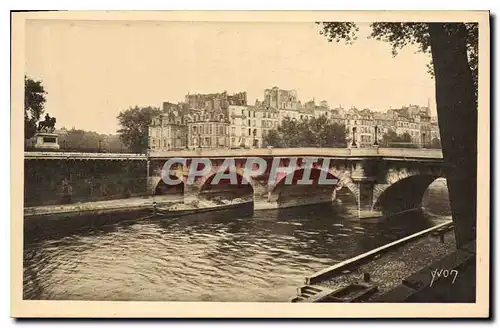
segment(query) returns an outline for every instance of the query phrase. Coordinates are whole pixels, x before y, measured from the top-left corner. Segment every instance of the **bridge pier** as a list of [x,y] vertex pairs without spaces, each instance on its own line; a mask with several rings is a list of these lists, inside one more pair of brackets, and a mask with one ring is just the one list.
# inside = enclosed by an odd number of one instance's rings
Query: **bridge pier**
[[372,160],[361,160],[353,162],[353,165],[351,177],[352,181],[358,186],[357,195],[356,194],[358,205],[360,210],[365,211],[370,211],[373,205],[373,194],[375,182],[377,179],[376,175],[377,169],[376,165],[377,163]]

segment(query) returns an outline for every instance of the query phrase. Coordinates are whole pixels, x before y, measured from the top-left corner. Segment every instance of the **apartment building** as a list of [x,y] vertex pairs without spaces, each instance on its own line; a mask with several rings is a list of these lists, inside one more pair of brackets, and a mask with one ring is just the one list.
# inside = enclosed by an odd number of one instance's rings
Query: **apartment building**
[[413,143],[423,145],[430,144],[433,139],[439,139],[439,129],[435,117],[431,117],[429,108],[412,105],[380,112],[367,109],[360,110],[354,107],[345,110],[341,105],[332,109],[326,101],[322,101],[318,104],[313,100],[302,103],[298,99],[297,90],[284,90],[275,87],[264,90],[264,98],[262,102],[257,99],[254,106],[247,105],[246,92],[241,92],[231,95],[226,92],[209,94],[187,94],[184,103],[175,104],[167,102],[162,103],[162,114],[153,119],[149,128],[149,144],[151,149],[167,150],[185,148],[255,148],[263,146],[263,139],[270,130],[277,129],[280,123],[287,118],[294,120],[305,120],[322,117],[346,127],[348,145],[356,147],[370,147],[382,140],[383,136],[392,130],[399,135],[406,133],[410,135]]

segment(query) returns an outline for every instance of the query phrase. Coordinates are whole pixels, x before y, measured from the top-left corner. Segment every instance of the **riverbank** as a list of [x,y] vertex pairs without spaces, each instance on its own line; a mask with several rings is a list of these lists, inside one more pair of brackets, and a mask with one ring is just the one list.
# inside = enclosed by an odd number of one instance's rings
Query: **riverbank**
[[72,216],[70,215],[85,215],[94,214],[98,215],[102,214],[115,213],[147,209],[151,209],[153,205],[162,206],[175,203],[180,201],[183,197],[161,196],[148,196],[144,197],[134,197],[122,199],[110,200],[102,201],[84,202],[67,204],[26,207],[24,209],[24,218],[47,216],[62,215]]
[[[392,245],[386,245],[378,249],[343,262],[314,274],[306,279],[306,286],[316,286],[320,289],[325,289],[333,291],[355,284],[364,284],[368,286],[376,286],[376,291],[362,300],[366,302],[400,302],[407,301],[421,289],[428,288],[432,278],[432,270],[441,269],[450,271],[467,259],[469,267],[472,253],[461,254],[462,250],[457,250],[453,230],[450,222],[430,229],[406,242],[396,242]],[[421,280],[419,288],[407,286],[409,281],[416,278],[410,277],[417,277]],[[451,279],[446,286],[450,290]],[[436,267],[442,262],[445,267]]]

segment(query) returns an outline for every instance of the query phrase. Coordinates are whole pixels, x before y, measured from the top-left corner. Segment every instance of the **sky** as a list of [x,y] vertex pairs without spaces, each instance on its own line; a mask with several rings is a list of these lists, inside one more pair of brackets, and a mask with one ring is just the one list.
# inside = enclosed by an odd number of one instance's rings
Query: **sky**
[[417,51],[417,47],[405,47],[396,57],[392,56],[389,44],[367,38],[370,32],[369,24],[361,24],[358,38],[352,46],[328,41],[319,32],[321,27],[311,22],[188,22],[29,20],[26,26],[26,74],[34,79],[41,80],[47,92],[46,112],[57,118],[57,127],[75,128],[105,133],[115,133],[118,128],[117,114],[132,106],[159,106],[163,101],[182,102],[186,93],[238,92],[247,91],[248,105],[253,105],[256,99],[263,99],[264,89],[278,86],[283,89],[297,89],[300,101],[327,100],[331,106],[366,108],[381,111],[410,104],[425,105],[430,101],[432,115],[436,114],[434,82],[426,70],[431,57]]

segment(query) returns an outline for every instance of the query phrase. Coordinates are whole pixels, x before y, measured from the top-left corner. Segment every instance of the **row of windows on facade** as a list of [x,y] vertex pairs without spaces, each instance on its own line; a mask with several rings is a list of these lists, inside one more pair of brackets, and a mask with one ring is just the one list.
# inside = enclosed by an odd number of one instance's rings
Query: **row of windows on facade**
[[[173,132],[170,132],[170,130],[165,131],[159,128],[150,128],[149,135],[150,136],[159,137],[162,135],[167,135],[169,136],[173,134]],[[177,130],[175,133],[175,137],[177,138],[181,138],[185,137],[186,133],[186,131],[184,130]]]
[[[210,115],[208,114],[202,115],[204,114],[195,114],[192,119],[188,116],[180,118],[181,119],[175,119],[175,124],[181,125],[193,122],[198,122],[206,120],[210,120],[212,119]],[[165,119],[157,118],[152,121],[152,125],[157,126],[165,126],[168,124],[173,124],[174,122],[174,121]],[[218,117],[218,121],[224,122],[226,119],[224,114],[220,114]]]
[[[265,118],[278,118],[278,114],[273,112],[269,112],[263,111],[262,113],[262,117]],[[256,111],[248,110],[248,117],[256,118]],[[246,109],[241,109],[241,115],[246,117],[247,111],[244,110]],[[236,109],[234,109],[233,114],[234,115],[239,115],[237,114],[236,113]]]
[[[243,144],[246,144],[247,139],[243,137],[241,138],[232,137],[231,139],[231,143],[234,145],[239,142]],[[258,140],[257,140],[250,138],[250,141],[253,141],[253,145],[256,146],[258,145]]]
[[363,120],[356,120],[346,119],[345,122],[350,125],[354,124],[355,125],[370,125],[372,126],[377,125],[394,126],[395,122],[397,126],[403,126],[407,127],[418,128],[418,124],[404,121],[398,121],[381,119]]
[[[248,131],[248,136],[256,136],[257,134],[257,129],[254,129],[248,128],[248,130],[245,128],[241,128],[241,133],[240,135],[242,136],[246,134],[246,131]],[[232,127],[231,131],[231,135],[234,136],[236,136],[236,128],[234,127]],[[263,130],[264,133],[267,130]]]
[[227,143],[225,142],[227,141],[219,139],[214,143],[212,139],[209,137],[205,137],[199,138],[193,137],[192,140],[192,145],[197,145],[199,144],[201,146],[223,146]]
[[[261,120],[261,123],[262,127],[269,128],[275,127],[276,129],[278,124],[277,121],[265,120]],[[250,119],[246,121],[247,125],[248,126],[256,126],[256,120],[250,120]],[[236,125],[236,122],[234,118],[232,121],[232,125]],[[244,121],[242,121],[242,123],[246,122]],[[245,124],[241,124],[244,125],[246,125]]]
[[[405,129],[397,129],[396,133],[397,132],[402,133],[408,133],[413,136],[418,136],[420,133],[421,132],[417,130]],[[374,131],[375,130],[369,127],[360,127],[358,131],[360,133],[365,133],[372,134]],[[376,131],[379,133],[383,133],[383,132],[387,133],[388,131],[388,129],[380,129],[380,128]]]
[[397,124],[398,127],[403,127],[416,128],[418,127],[417,124],[413,123],[405,122],[398,121]]
[[[162,147],[161,139],[150,138],[149,143],[149,144],[153,150],[154,149],[158,147]],[[175,146],[180,147],[184,147],[185,145],[185,140],[180,139],[176,141],[173,142],[178,144]],[[170,143],[168,143],[168,139],[164,137],[163,142],[163,148],[170,148]]]
[[215,125],[215,129],[213,128],[214,124],[201,124],[199,125],[192,125],[191,128],[191,133],[194,134],[208,134],[212,135],[214,131],[216,135],[223,135],[227,134],[227,126],[225,125]]

